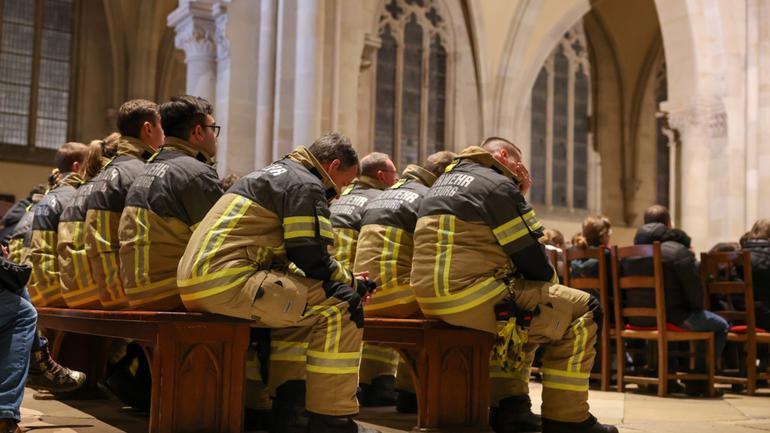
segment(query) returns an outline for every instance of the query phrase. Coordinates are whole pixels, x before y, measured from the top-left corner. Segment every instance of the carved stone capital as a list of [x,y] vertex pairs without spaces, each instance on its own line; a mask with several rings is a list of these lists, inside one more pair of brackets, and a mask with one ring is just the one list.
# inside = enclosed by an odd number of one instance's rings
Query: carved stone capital
[[684,104],[664,103],[661,108],[668,112],[668,123],[671,128],[678,130],[681,134],[685,135],[696,130],[700,131],[710,138],[717,138],[726,137],[727,133],[727,115],[724,104],[720,98],[716,96],[698,96]]
[[175,41],[175,46],[185,52],[185,59],[187,63],[197,61],[217,61],[229,57],[229,41],[226,34],[227,15],[226,4],[230,0],[183,0],[177,9],[170,14],[167,19],[168,26],[174,28],[176,32]]

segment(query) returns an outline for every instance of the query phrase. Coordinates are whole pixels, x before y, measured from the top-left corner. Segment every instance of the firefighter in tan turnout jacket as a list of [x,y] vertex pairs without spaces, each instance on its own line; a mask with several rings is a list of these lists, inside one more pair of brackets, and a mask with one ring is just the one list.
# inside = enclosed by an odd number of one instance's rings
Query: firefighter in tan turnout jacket
[[65,208],[72,203],[77,189],[82,183],[81,170],[87,154],[88,147],[81,143],[72,143],[63,144],[57,152],[55,160],[61,176],[58,184],[50,190],[36,206],[32,223],[31,245],[29,258],[33,271],[29,283],[30,292],[35,294],[36,306],[64,307],[65,303],[62,297],[59,267],[57,256],[58,230],[59,221]]
[[186,95],[174,97],[160,106],[161,121],[166,138],[162,149],[150,159],[128,192],[119,227],[121,280],[131,308],[143,310],[174,310],[182,307],[177,286],[177,267],[194,229],[223,193],[214,165],[218,128],[212,115],[212,108],[209,102],[201,98]]
[[523,196],[530,184],[528,173],[522,164],[520,151],[508,141],[493,137],[485,141],[483,147],[471,147],[463,151],[458,158],[433,185],[422,202],[415,232],[411,283],[422,311],[427,317],[438,317],[451,324],[478,329],[500,335],[492,355],[491,376],[491,425],[496,432],[538,431],[539,425],[530,414],[530,404],[525,385],[533,345],[542,344],[546,346],[543,362],[542,431],[546,433],[618,432],[614,427],[602,425],[589,413],[587,400],[590,371],[594,360],[597,323],[602,318],[598,300],[583,292],[561,286],[538,240],[543,230]]
[[102,306],[107,309],[122,309],[128,307],[128,302],[122,286],[120,276],[118,231],[120,218],[125,205],[125,199],[129,189],[136,179],[143,171],[145,163],[162,144],[164,137],[157,105],[151,101],[141,100],[132,100],[123,104],[119,110],[117,124],[121,136],[118,146],[118,153],[95,179],[93,189],[86,201],[86,232],[85,245],[94,280],[98,287]]
[[[375,152],[363,157],[360,162],[361,174],[355,181],[342,192],[341,197],[331,205],[331,221],[335,237],[334,258],[346,268],[352,268],[355,257],[364,207],[385,189],[396,183],[398,179],[397,170],[391,159],[384,153]],[[398,356],[394,349],[384,346],[365,343],[363,347],[359,382],[362,388],[359,397],[361,406],[386,406],[395,404],[394,385]]]
[[83,183],[76,191],[71,204],[65,208],[59,221],[57,251],[60,270],[61,294],[66,305],[71,308],[100,308],[99,288],[95,282],[93,276],[86,252],[85,243],[85,232],[86,200],[92,191],[95,177],[100,173],[103,167],[110,159],[116,155],[118,143],[120,137],[119,133],[114,133],[102,140],[94,140],[89,145],[88,155],[84,164],[83,177]]
[[[379,288],[366,305],[365,310],[367,316],[380,317],[412,318],[422,316],[410,285],[413,245],[413,234],[422,197],[455,156],[452,152],[442,151],[429,156],[424,167],[409,164],[402,174],[402,179],[367,203],[363,213],[354,268],[355,272],[368,272],[369,277]],[[416,400],[410,374],[403,363],[399,363],[399,356],[391,349],[385,346],[365,344],[363,348],[361,374],[362,378],[367,373],[371,375],[374,368],[381,366],[379,371],[393,373],[398,364],[398,372],[395,386],[398,391],[396,406],[399,412],[416,412]]]
[[[363,316],[362,297],[372,288],[370,283],[360,280],[327,253],[327,247],[334,241],[327,201],[338,196],[338,186],[349,184],[358,173],[358,159],[348,139],[338,134],[329,134],[316,141],[309,149],[299,148],[283,159],[239,179],[214,206],[194,231],[178,269],[178,282],[182,301],[189,310],[211,312],[248,319],[272,328],[271,347],[270,385],[275,395],[273,402],[274,420],[272,430],[278,432],[350,432],[365,431],[350,418],[358,412],[356,393],[362,336]],[[303,416],[305,407],[310,418]]]

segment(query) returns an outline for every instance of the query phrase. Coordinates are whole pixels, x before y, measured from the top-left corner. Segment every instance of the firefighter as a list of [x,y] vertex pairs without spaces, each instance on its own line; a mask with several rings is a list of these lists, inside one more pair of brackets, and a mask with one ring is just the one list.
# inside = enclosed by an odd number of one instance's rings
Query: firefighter
[[118,231],[120,218],[129,188],[143,171],[145,163],[163,143],[164,136],[157,104],[148,100],[137,99],[123,103],[119,109],[117,121],[118,130],[121,135],[117,155],[109,161],[101,173],[95,178],[92,193],[86,198],[86,234],[85,243],[88,258],[95,282],[99,288],[100,301],[104,309],[123,309],[128,307],[128,302],[120,280]]
[[584,292],[561,286],[538,239],[542,234],[542,226],[523,197],[532,182],[521,160],[521,152],[509,141],[493,137],[485,141],[482,146],[465,149],[432,186],[421,205],[415,232],[411,283],[422,311],[428,317],[438,317],[451,324],[478,329],[498,335],[498,342],[493,350],[491,368],[491,425],[497,433],[539,431],[539,419],[533,416],[526,382],[533,346],[542,344],[546,346],[543,362],[542,432],[548,433],[617,432],[615,427],[602,425],[590,414],[587,401],[589,378],[595,355],[594,345],[601,312],[598,301]]
[[64,209],[59,222],[57,252],[60,270],[61,288],[61,294],[66,305],[71,308],[101,308],[99,289],[94,280],[85,247],[85,218],[86,212],[85,203],[86,199],[93,189],[94,179],[101,171],[110,158],[116,156],[120,135],[114,132],[102,140],[94,140],[89,145],[88,155],[84,164],[83,173],[83,183],[76,191],[71,204]]
[[28,260],[31,241],[31,229],[34,216],[34,208],[39,201],[42,200],[48,189],[47,184],[40,184],[30,192],[29,203],[25,203],[23,215],[15,225],[7,241],[9,251],[8,260],[18,264],[29,264]]
[[[372,284],[357,277],[328,254],[327,249],[334,241],[327,201],[339,196],[339,188],[348,185],[358,174],[358,161],[356,153],[347,137],[334,133],[323,136],[307,149],[301,146],[279,161],[239,179],[213,207],[193,233],[178,268],[178,284],[183,302],[189,310],[209,312],[253,320],[257,324],[272,328],[270,371],[270,387],[273,394],[273,432],[368,432],[351,419],[359,410],[356,397],[358,367],[360,360],[363,320],[362,300],[372,288]],[[305,407],[310,416],[304,418]]]
[[[364,308],[368,316],[381,317],[410,318],[422,316],[410,285],[410,276],[413,246],[412,238],[422,197],[455,156],[453,152],[444,151],[429,155],[424,166],[410,165],[403,172],[401,180],[369,202],[363,212],[354,268],[355,272],[368,272],[368,278],[377,284],[378,290]],[[398,364],[399,357],[385,346],[364,344],[362,356],[361,377],[365,374],[367,355],[378,360],[378,364],[389,367],[391,372],[399,365],[396,387],[398,391],[396,405],[398,412],[416,412],[416,400],[409,374],[402,362]],[[376,385],[377,377],[371,384]]]
[[175,97],[160,106],[161,121],[166,140],[162,148],[145,166],[144,170],[129,189],[119,226],[121,279],[131,309],[172,311],[182,308],[176,283],[177,266],[194,229],[223,193],[214,165],[219,127],[215,121],[211,104],[203,98],[184,95]]
[[61,294],[61,287],[59,267],[57,256],[58,230],[59,221],[64,209],[72,203],[77,189],[82,183],[81,171],[89,148],[83,143],[68,142],[58,148],[55,158],[55,163],[60,174],[58,184],[49,191],[36,206],[32,223],[31,245],[29,258],[33,271],[29,284],[30,290],[38,296],[36,306],[64,307],[65,304]]
[[[361,174],[355,181],[342,192],[341,197],[330,206],[331,221],[335,237],[334,258],[346,268],[352,268],[365,204],[398,181],[397,169],[391,159],[384,153],[374,152],[362,158],[360,162]],[[396,395],[394,389],[396,369],[398,355],[394,350],[386,346],[364,343],[359,380],[360,387],[359,400],[362,406],[389,406],[395,404]]]

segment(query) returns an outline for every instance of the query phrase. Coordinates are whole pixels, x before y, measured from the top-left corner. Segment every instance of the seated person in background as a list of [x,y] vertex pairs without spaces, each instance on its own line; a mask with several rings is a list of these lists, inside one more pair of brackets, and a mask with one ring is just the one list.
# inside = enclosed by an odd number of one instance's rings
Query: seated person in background
[[31,228],[34,215],[33,210],[35,206],[44,196],[48,189],[47,184],[40,184],[30,192],[30,202],[23,209],[23,213],[16,222],[13,222],[14,216],[7,215],[9,220],[3,220],[3,224],[9,224],[4,227],[10,229],[6,238],[0,240],[0,242],[4,241],[8,243],[9,251],[9,260],[15,263],[24,264],[28,258],[31,240]]
[[90,144],[83,170],[83,184],[76,190],[74,198],[69,206],[64,209],[59,222],[57,251],[60,270],[61,294],[66,305],[70,308],[100,308],[99,289],[93,277],[91,267],[88,261],[85,244],[85,220],[86,212],[85,201],[92,191],[94,184],[94,179],[111,158],[116,157],[118,141],[121,136],[117,133],[113,133],[103,140],[94,140]]
[[[575,243],[573,247],[584,249],[593,248],[603,248],[606,261],[606,276],[608,295],[612,297],[612,285],[611,252],[609,248],[610,237],[612,233],[610,220],[606,217],[602,215],[594,215],[586,218],[582,225],[582,234],[575,239]],[[579,278],[583,277],[588,278],[599,278],[599,261],[595,259],[581,259],[570,262],[570,273],[572,277]],[[588,289],[587,291],[599,299],[599,294],[594,290]],[[610,306],[609,311],[605,312],[608,317],[612,315],[613,310]]]
[[165,142],[160,151],[151,158],[128,191],[119,226],[120,252],[120,272],[124,290],[132,309],[169,311],[183,308],[176,282],[177,267],[194,229],[221,196],[222,189],[214,164],[219,129],[212,114],[213,110],[209,102],[199,97],[185,95],[175,97],[160,106],[161,125],[165,135]]
[[61,294],[61,286],[59,270],[59,263],[57,258],[58,228],[60,218],[65,208],[73,202],[76,190],[82,183],[81,171],[89,148],[81,143],[70,142],[62,145],[58,150],[55,157],[55,163],[60,173],[59,183],[49,191],[37,205],[34,214],[31,239],[30,260],[33,271],[29,284],[30,291],[36,294],[41,298],[35,302],[35,306],[44,306],[61,307],[66,306]]
[[[541,244],[545,246],[546,250],[549,254],[549,260],[556,270],[559,280],[563,279],[563,258],[562,254],[566,247],[564,236],[561,232],[555,229],[545,228],[543,231],[543,235],[538,240]],[[556,263],[553,263],[552,256],[554,251],[556,254]]]
[[[660,205],[653,205],[646,210],[644,217],[645,224],[639,228],[634,239],[634,245],[651,244],[656,241],[661,241],[666,312],[667,321],[686,330],[714,332],[715,344],[715,358],[719,359],[726,343],[726,335],[729,327],[727,321],[714,313],[704,310],[704,290],[698,270],[698,266],[694,255],[686,244],[689,239],[684,232],[671,232],[671,219],[668,209]],[[639,307],[654,307],[654,291],[646,289],[628,291],[628,305]],[[651,262],[630,260],[624,262],[624,274],[629,275],[651,275]],[[707,382],[687,381],[687,393],[691,395],[705,395],[707,391]],[[697,361],[696,372],[706,372],[705,360],[699,357]],[[640,326],[656,326],[643,318],[631,323]]]
[[46,190],[45,185],[38,185],[32,189],[27,197],[18,201],[5,213],[0,221],[0,242],[8,242],[12,235],[16,226],[22,218],[27,213],[27,209],[34,203],[38,202],[42,197]]
[[224,177],[221,181],[221,186],[223,191],[227,191],[241,176],[231,173]]
[[751,252],[752,274],[756,320],[757,327],[770,331],[770,218],[766,218],[758,221],[754,224],[747,239],[743,241],[741,245],[743,250]]

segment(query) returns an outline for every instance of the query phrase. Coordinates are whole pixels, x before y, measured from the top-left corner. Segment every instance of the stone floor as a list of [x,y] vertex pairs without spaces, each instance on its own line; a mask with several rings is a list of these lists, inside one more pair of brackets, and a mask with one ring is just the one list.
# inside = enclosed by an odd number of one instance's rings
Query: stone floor
[[[765,389],[755,396],[727,394],[721,399],[662,398],[630,392],[623,394],[609,392],[591,391],[590,397],[591,411],[603,422],[619,425],[622,433],[747,433],[770,432],[770,391]],[[45,433],[97,432],[102,433],[121,432],[138,433],[147,431],[147,415],[124,408],[115,400],[89,400],[73,401],[39,400],[32,398],[34,392],[28,388],[22,408],[22,426],[30,431]],[[397,415],[393,408],[370,408],[363,411],[359,418],[371,427],[376,427],[384,433],[395,433],[408,432],[414,424],[414,416]],[[531,387],[533,404],[539,407],[540,385],[533,383]]]

